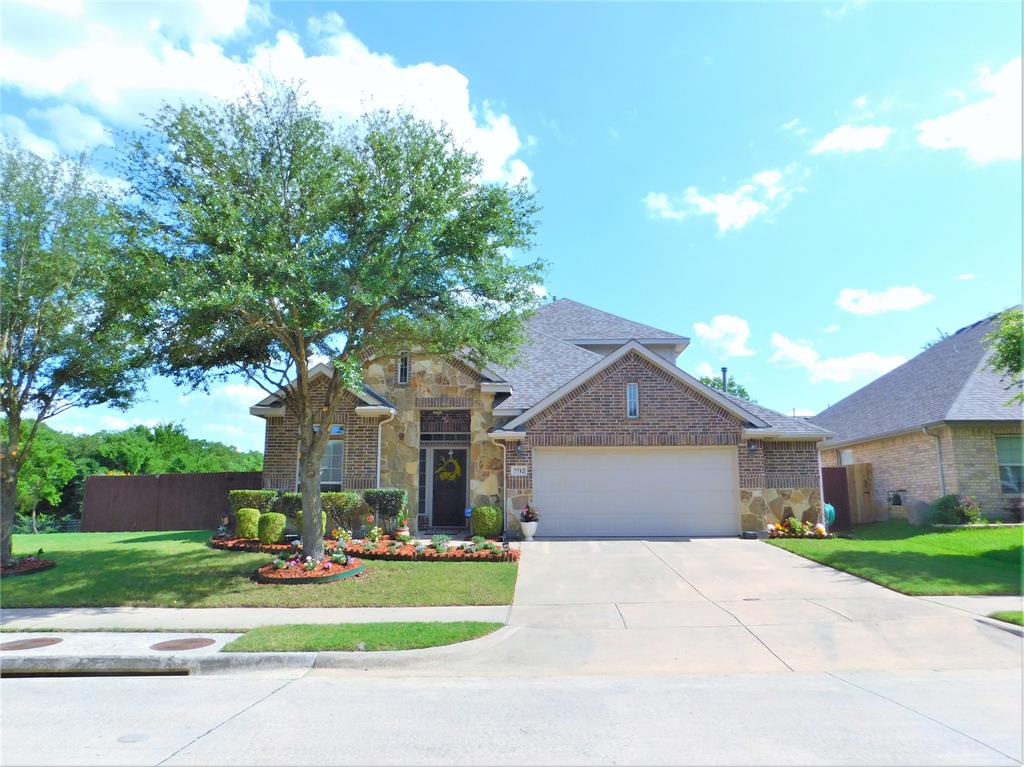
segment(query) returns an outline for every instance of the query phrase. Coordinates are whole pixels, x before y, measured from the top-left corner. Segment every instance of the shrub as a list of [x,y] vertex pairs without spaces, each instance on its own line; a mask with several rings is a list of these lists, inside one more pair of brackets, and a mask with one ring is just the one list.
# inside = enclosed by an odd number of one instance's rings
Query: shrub
[[401,511],[407,510],[407,490],[398,488],[377,488],[365,490],[362,496],[373,512],[378,522],[393,523]]
[[287,517],[295,517],[297,512],[301,511],[301,492],[287,491],[281,495],[277,505],[277,511],[283,514]]
[[[297,529],[300,536],[303,534],[303,514],[301,508],[295,515]],[[326,512],[321,511],[322,528],[324,536],[326,536],[328,531],[327,516]]]
[[277,490],[262,490],[240,489],[228,491],[230,509],[233,515],[243,508],[255,509],[262,513],[272,511],[277,499]]
[[331,525],[343,529],[354,529],[357,525],[358,517],[364,503],[362,496],[358,492],[344,491],[342,492],[325,492],[321,494],[323,511],[328,515]]
[[473,508],[471,520],[473,534],[487,538],[495,538],[501,534],[502,526],[502,515],[501,511],[498,507],[489,505],[481,505]]
[[439,553],[445,552],[448,548],[451,537],[443,534],[439,534],[432,537],[431,542],[435,550]]
[[283,538],[286,521],[284,514],[274,512],[270,512],[260,515],[258,522],[258,536],[261,544],[272,544],[280,542]]
[[251,539],[257,538],[259,533],[259,519],[261,515],[260,511],[255,508],[239,508],[235,514],[235,525],[236,535],[238,538]]
[[932,505],[932,510],[934,514],[933,522],[943,524],[970,524],[978,522],[981,518],[982,509],[973,496],[950,494],[938,498]]

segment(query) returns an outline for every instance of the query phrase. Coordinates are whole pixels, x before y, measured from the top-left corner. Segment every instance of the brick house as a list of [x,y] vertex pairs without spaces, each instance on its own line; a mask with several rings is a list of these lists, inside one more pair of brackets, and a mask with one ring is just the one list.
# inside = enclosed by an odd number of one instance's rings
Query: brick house
[[809,420],[835,434],[820,445],[823,466],[871,463],[874,480],[874,502],[881,508],[887,508],[889,492],[901,491],[903,506],[892,508],[893,513],[919,519],[930,502],[950,492],[975,496],[988,516],[1000,516],[1022,499],[1022,469],[1021,408],[1008,403],[1019,387],[1009,387],[996,372],[987,367],[988,351],[983,338],[994,329],[995,315],[963,328]]
[[[369,360],[364,367],[364,388],[351,393],[333,419],[331,440],[321,469],[322,488],[406,487],[418,530],[463,527],[465,508],[486,502],[504,508],[506,525],[515,532],[518,511],[529,502],[540,511],[543,536],[653,536],[734,535],[743,530],[758,530],[788,514],[816,521],[821,507],[817,443],[829,435],[825,429],[706,387],[674,364],[689,342],[686,338],[564,299],[546,303],[528,323],[528,338],[514,366],[477,369],[458,359],[443,359],[410,351],[395,358]],[[295,490],[297,477],[297,424],[272,395],[249,410],[266,421],[264,487]]]

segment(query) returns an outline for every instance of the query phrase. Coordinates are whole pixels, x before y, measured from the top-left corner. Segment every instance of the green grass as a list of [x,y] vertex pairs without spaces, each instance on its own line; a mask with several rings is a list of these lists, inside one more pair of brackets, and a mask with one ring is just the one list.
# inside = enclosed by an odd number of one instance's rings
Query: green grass
[[180,607],[323,607],[454,605],[499,605],[511,603],[517,572],[517,563],[436,563],[367,561],[364,575],[326,584],[308,585],[260,585],[249,580],[249,575],[258,567],[272,560],[273,555],[220,551],[205,545],[211,533],[206,531],[109,533],[67,533],[14,536],[14,555],[32,554],[41,546],[45,557],[57,561],[57,567],[31,575],[4,579],[0,601],[4,608],[37,607],[145,606]]
[[771,544],[842,571],[848,572],[908,595],[1020,595],[1022,586],[1022,547],[1024,536],[1023,528],[992,525],[969,529],[942,530],[912,526],[903,519],[860,526],[854,530],[851,539],[773,539]]
[[411,622],[348,624],[300,624],[265,626],[249,630],[246,634],[225,645],[224,652],[285,652],[405,650],[447,645],[482,637],[502,627],[500,623],[467,621],[463,622]]
[[1005,622],[1015,624],[1020,626],[1024,626],[1024,611],[1001,611],[992,613],[988,617]]

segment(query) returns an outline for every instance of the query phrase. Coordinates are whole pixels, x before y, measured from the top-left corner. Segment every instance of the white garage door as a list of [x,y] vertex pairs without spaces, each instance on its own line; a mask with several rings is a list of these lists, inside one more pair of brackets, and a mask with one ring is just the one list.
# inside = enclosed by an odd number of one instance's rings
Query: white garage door
[[533,475],[534,499],[541,516],[538,534],[542,536],[609,537],[696,536],[733,535],[739,533],[737,456],[735,447],[725,448],[536,448],[533,453]]

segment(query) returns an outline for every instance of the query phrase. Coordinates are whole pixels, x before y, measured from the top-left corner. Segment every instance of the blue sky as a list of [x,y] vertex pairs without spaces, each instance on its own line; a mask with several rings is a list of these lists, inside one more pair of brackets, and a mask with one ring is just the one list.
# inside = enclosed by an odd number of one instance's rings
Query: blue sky
[[[0,59],[3,131],[43,154],[96,149],[100,174],[119,129],[130,128],[164,99],[229,98],[261,71],[302,80],[329,115],[345,121],[368,107],[403,105],[429,119],[444,120],[483,157],[489,180],[530,179],[543,208],[535,253],[551,263],[546,290],[693,338],[678,364],[692,373],[727,366],[761,403],[786,412],[815,413],[914,354],[928,341],[1021,300],[1021,7],[1018,3],[550,4],[246,3],[96,3],[63,1],[4,4]],[[127,413],[100,408],[67,412],[53,421],[57,428],[82,431],[167,420],[182,421],[191,434],[251,448],[262,447],[262,422],[246,413],[260,393],[240,380],[216,386],[210,395],[190,393],[155,378],[144,401]]]

